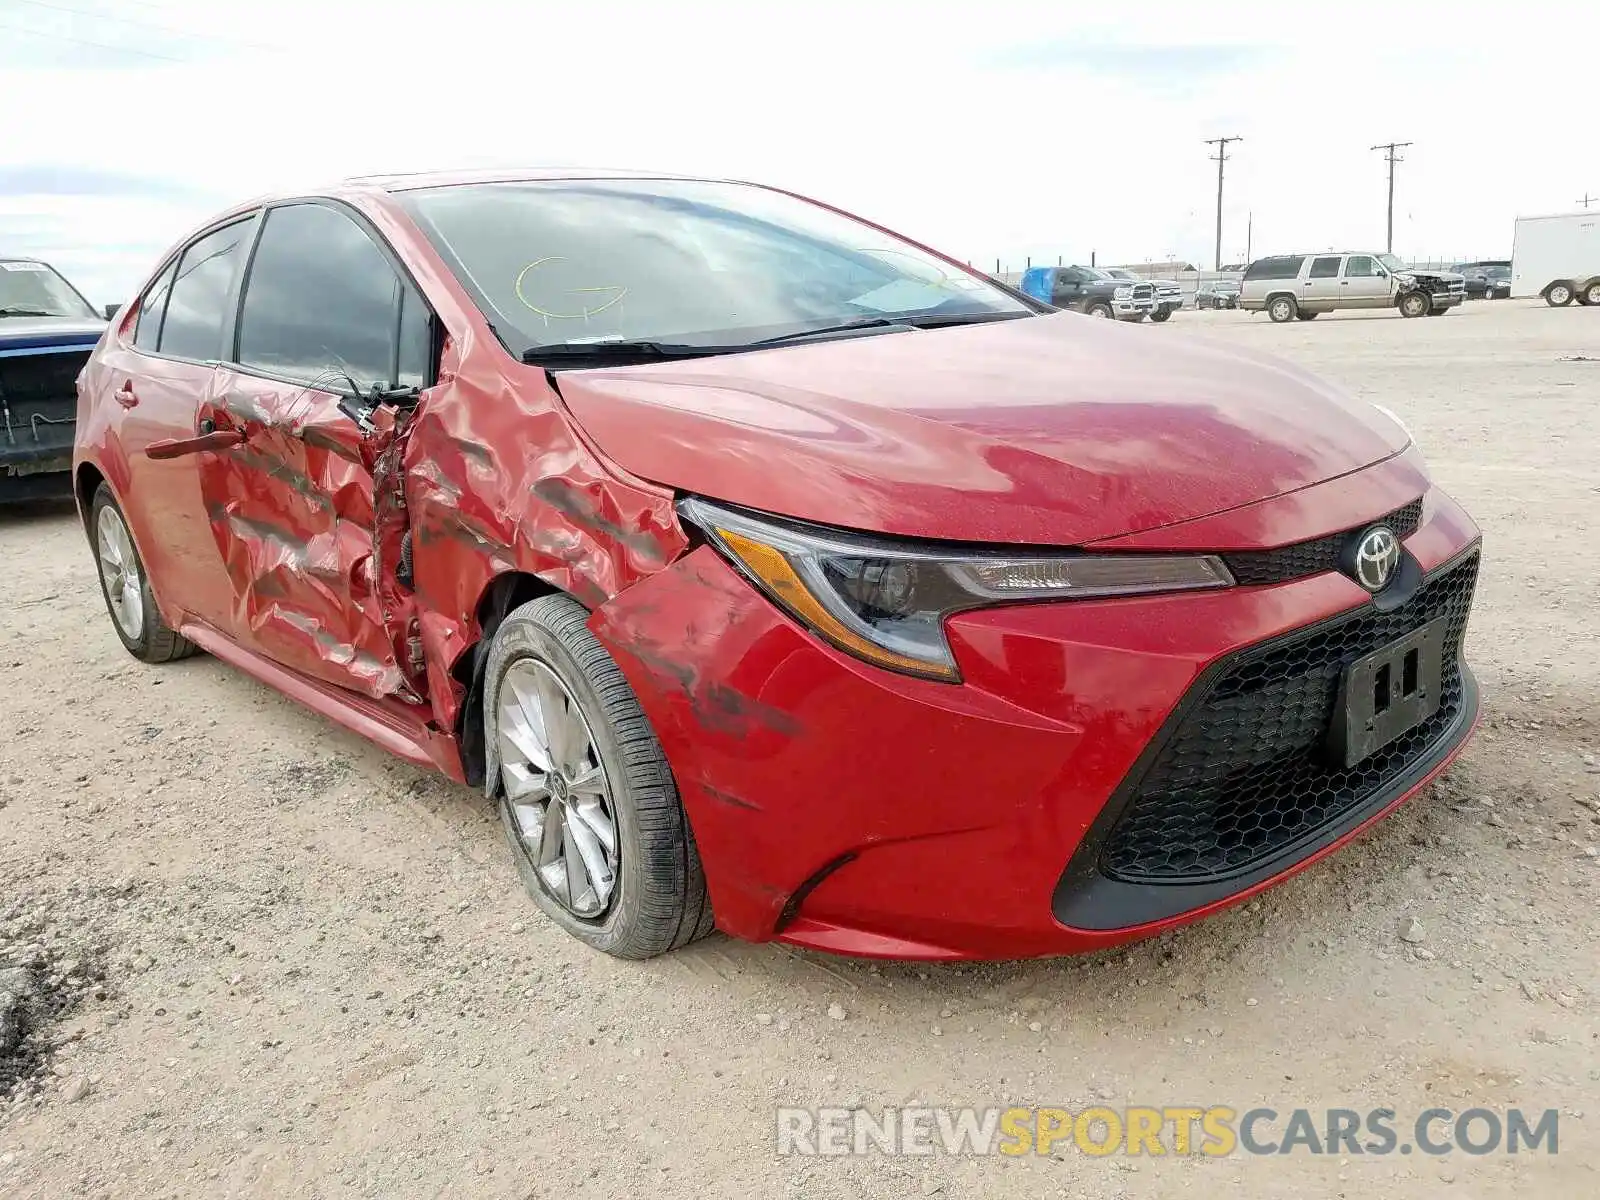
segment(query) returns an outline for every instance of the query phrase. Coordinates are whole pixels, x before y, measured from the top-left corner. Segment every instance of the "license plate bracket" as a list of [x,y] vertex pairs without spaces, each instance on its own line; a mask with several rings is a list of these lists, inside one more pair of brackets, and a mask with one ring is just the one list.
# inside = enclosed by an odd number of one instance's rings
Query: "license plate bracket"
[[1348,665],[1342,673],[1328,747],[1333,758],[1348,768],[1355,765],[1433,716],[1441,705],[1443,685],[1443,653],[1448,618],[1441,617]]

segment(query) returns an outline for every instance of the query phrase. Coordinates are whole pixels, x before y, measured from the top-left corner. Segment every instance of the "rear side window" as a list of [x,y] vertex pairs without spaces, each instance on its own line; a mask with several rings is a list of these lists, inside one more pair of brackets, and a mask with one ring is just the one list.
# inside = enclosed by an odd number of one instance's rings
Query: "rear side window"
[[168,297],[158,343],[160,354],[200,360],[213,360],[220,356],[224,318],[243,244],[251,225],[248,219],[216,230],[191,245],[182,255]]
[[1357,255],[1347,258],[1344,272],[1346,277],[1355,278],[1365,278],[1372,277],[1378,274],[1373,258],[1368,255]]
[[1243,277],[1247,280],[1284,280],[1297,278],[1304,256],[1288,256],[1259,259],[1250,265]]
[[428,311],[366,231],[347,215],[329,206],[304,203],[269,210],[248,275],[239,323],[238,361],[246,366],[342,390],[346,376],[362,392],[376,385],[422,384],[428,353]]
[[178,268],[178,263],[175,259],[140,299],[133,343],[140,349],[149,352],[155,352],[158,348],[163,318],[170,290]]
[[1309,278],[1317,279],[1326,278],[1333,278],[1338,275],[1341,259],[1337,256],[1318,257],[1313,260],[1309,274]]

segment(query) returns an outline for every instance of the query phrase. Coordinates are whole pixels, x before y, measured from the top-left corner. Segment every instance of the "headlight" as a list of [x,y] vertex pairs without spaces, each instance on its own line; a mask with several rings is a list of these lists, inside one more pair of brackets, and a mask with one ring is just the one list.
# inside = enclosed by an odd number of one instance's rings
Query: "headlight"
[[1402,287],[1413,287],[1416,283],[1416,276],[1405,273],[1397,273],[1394,278],[1397,284]]
[[1124,300],[1131,298],[1134,290],[1128,286],[1120,286],[1115,288],[1113,294],[1115,299]]
[[946,617],[961,610],[1020,601],[1100,597],[1230,586],[1234,579],[1216,556],[1141,554],[1095,555],[1062,552],[1048,555],[993,554],[928,548],[779,522],[691,497],[678,505],[682,517],[706,533],[718,549],[765,594],[813,632],[859,659],[897,671],[953,682],[961,678],[943,631]]

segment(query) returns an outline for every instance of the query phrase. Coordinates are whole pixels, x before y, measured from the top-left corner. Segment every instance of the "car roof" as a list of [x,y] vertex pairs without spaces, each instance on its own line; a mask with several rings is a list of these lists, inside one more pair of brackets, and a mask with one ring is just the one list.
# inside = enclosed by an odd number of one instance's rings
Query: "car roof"
[[663,179],[680,180],[702,178],[669,172],[603,168],[489,168],[406,172],[357,176],[343,180],[340,186],[391,192],[486,183],[608,179]]

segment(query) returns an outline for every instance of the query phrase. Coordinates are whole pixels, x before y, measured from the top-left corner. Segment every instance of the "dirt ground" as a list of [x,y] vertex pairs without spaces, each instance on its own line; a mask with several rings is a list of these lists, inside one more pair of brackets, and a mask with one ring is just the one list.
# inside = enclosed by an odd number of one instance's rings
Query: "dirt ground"
[[[553,929],[524,897],[492,814],[476,794],[402,764],[207,657],[150,669],[121,651],[104,610],[84,538],[69,507],[0,511],[0,967],[34,966],[60,1011],[0,1115],[0,1196],[126,1196],[1193,1197],[1592,1197],[1600,1194],[1600,953],[1600,552],[1600,312],[1493,301],[1433,321],[1353,313],[1285,327],[1239,313],[1183,313],[1148,336],[1222,338],[1281,353],[1396,411],[1410,423],[1436,474],[1484,526],[1487,554],[1468,646],[1485,691],[1485,726],[1447,779],[1360,843],[1243,909],[1119,953],[1071,960],[961,967],[872,965],[714,938],[642,965],[599,957]],[[1396,1108],[1400,1126],[1427,1107],[1560,1109],[1559,1155],[1090,1158],[1070,1149],[1024,1158],[781,1158],[774,1149],[776,1105],[1031,1104],[1109,1104]]]

